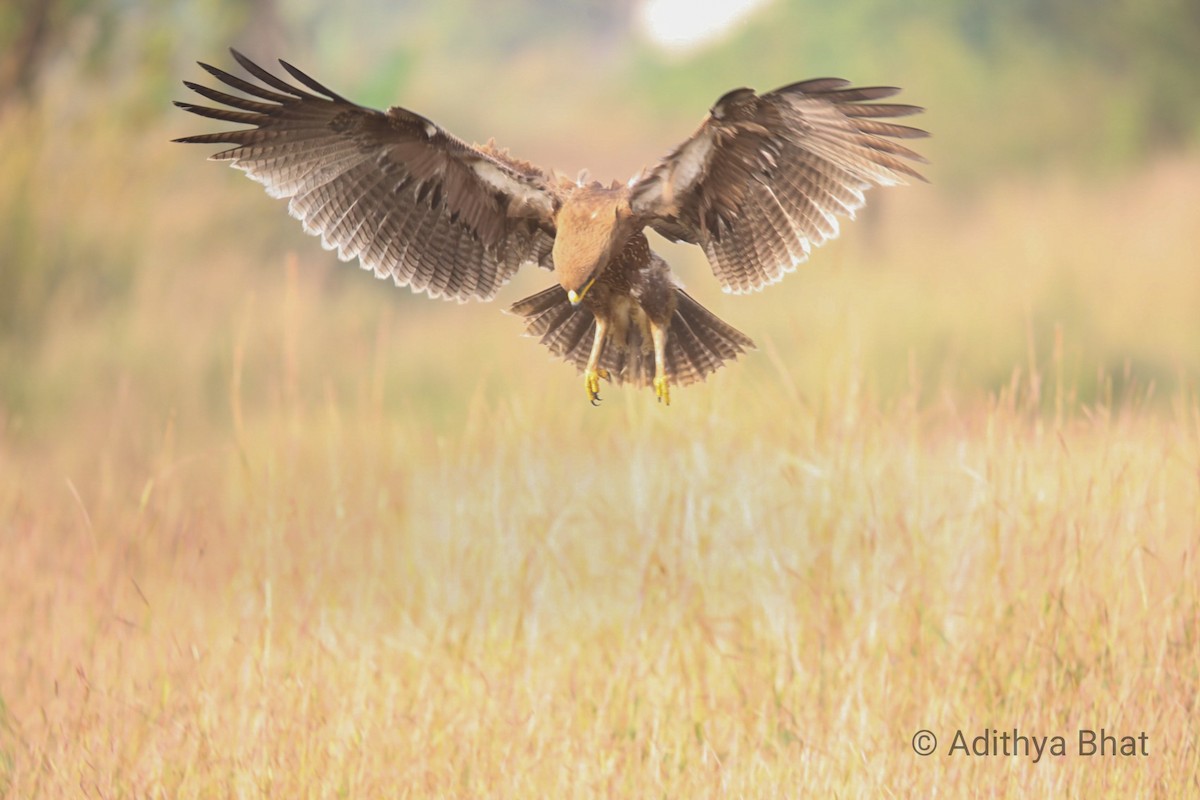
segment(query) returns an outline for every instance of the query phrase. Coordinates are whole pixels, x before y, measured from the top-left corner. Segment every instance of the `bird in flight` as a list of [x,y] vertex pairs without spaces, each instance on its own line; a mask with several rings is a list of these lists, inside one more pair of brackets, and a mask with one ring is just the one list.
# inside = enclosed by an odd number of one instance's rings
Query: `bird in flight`
[[177,142],[232,145],[209,158],[228,162],[263,184],[271,196],[289,199],[289,212],[345,262],[357,257],[365,269],[432,298],[491,300],[523,263],[554,270],[557,285],[519,301],[510,308],[553,354],[581,369],[588,399],[598,403],[601,379],[653,389],[660,402],[670,404],[670,387],[700,381],[754,344],[748,337],[716,317],[684,291],[663,259],[651,250],[644,229],[701,247],[725,292],[747,293],[776,282],[807,258],[811,249],[839,235],[839,217],[853,217],[869,187],[924,179],[911,164],[925,159],[897,141],[927,136],[927,132],[891,121],[923,110],[911,105],[872,102],[896,95],[895,87],[853,87],[843,79],[823,78],[793,83],[762,95],[743,87],[721,96],[692,135],[657,163],[624,184],[574,181],[515,158],[494,144],[470,145],[421,115],[396,105],[382,112],[350,102],[285,61],[279,63],[295,83],[270,72],[233,49],[232,56],[257,83],[203,63],[199,66],[241,95],[185,81],[184,85],[218,106],[176,101],[176,105],[197,115],[250,127],[179,138]]

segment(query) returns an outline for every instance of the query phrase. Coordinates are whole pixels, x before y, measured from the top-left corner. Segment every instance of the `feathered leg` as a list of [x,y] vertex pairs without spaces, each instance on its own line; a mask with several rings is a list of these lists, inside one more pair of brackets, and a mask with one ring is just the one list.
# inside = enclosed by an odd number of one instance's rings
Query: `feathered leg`
[[669,324],[659,324],[650,319],[649,324],[653,341],[655,362],[655,377],[653,383],[656,395],[659,402],[669,406],[670,402],[669,384],[666,369],[666,350]]
[[599,391],[600,379],[609,379],[608,371],[600,368],[599,364],[603,349],[608,326],[608,320],[596,315],[596,327],[593,345],[584,373],[585,383],[585,389],[592,404],[597,406],[600,401]]

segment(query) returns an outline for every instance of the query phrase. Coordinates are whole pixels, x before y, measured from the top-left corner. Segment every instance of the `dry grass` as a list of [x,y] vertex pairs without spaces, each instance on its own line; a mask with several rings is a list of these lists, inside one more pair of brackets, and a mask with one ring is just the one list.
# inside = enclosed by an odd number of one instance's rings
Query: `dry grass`
[[[1196,790],[1197,600],[1196,532],[1200,524],[1200,425],[1194,403],[1162,416],[1100,411],[1051,428],[1003,401],[969,419],[852,404],[826,416],[744,389],[672,408],[611,407],[578,426],[549,399],[477,404],[458,434],[432,436],[419,420],[346,415],[336,406],[249,425],[244,439],[181,452],[168,429],[157,447],[103,446],[62,472],[5,459],[0,507],[9,541],[0,577],[5,587],[6,778],[12,796],[98,795],[495,796],[910,795],[1187,796]],[[987,726],[1047,736],[1096,727],[1149,736],[1150,756],[1126,759],[917,758],[908,745],[915,730],[980,732]],[[726,415],[748,401],[764,424]]]
[[[383,287],[330,264],[308,240],[295,257],[255,266],[255,222],[195,251],[170,243],[199,236],[179,208],[157,209],[129,312],[58,318],[29,371],[34,410],[0,417],[0,643],[0,793],[13,797],[360,797],[1195,796],[1200,765],[1194,722],[1200,690],[1200,409],[1195,396],[1196,230],[1180,209],[1195,208],[1196,160],[1176,160],[1115,187],[1009,187],[971,208],[911,191],[861,244],[842,244],[768,296],[723,302],[691,263],[690,286],[766,346],[704,387],[679,391],[669,411],[644,394],[608,390],[602,409],[588,408],[574,376],[515,335],[519,321],[474,309],[399,301]],[[1027,735],[1068,737],[1064,758],[946,756],[953,733],[1016,728]],[[281,212],[214,169],[189,198],[228,225],[244,209]],[[1149,737],[1148,757],[1085,757],[1074,752],[1080,727]],[[942,739],[937,756],[919,758],[909,744],[920,727]],[[1125,365],[1140,389],[1119,386]],[[1135,238],[1110,236],[1117,219]]]

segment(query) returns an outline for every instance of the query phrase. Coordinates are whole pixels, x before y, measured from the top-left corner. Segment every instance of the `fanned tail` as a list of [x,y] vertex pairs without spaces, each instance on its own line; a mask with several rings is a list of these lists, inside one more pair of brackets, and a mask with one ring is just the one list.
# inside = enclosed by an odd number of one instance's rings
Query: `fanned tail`
[[[726,362],[754,347],[753,341],[706,309],[680,288],[676,288],[676,307],[667,336],[666,371],[672,385],[683,386],[702,381]],[[584,306],[572,306],[561,286],[554,286],[514,303],[508,311],[524,318],[526,334],[538,338],[554,355],[572,364],[581,372],[585,369],[592,346],[596,327],[594,315]],[[640,325],[630,324],[625,327],[625,342],[607,339],[599,365],[608,371],[614,383],[642,387],[651,385],[654,377],[654,360],[652,343],[644,339]]]
[[701,305],[682,289],[676,288],[677,307],[670,326],[666,356],[668,377],[673,384],[684,385],[702,381],[728,361],[734,360],[746,350],[756,349],[750,338],[722,320]]
[[593,340],[595,328],[595,320],[591,312],[582,307],[572,306],[564,289],[557,285],[514,303],[508,311],[524,318],[526,335],[536,337],[551,350],[554,355],[576,365],[581,372],[586,366]]

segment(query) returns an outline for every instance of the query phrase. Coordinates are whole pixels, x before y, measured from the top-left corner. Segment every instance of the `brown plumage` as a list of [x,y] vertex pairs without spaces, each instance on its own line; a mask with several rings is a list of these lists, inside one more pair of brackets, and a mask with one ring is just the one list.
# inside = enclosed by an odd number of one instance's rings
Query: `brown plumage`
[[891,87],[852,88],[845,80],[826,78],[792,84],[763,95],[742,87],[722,96],[693,135],[654,166],[624,185],[581,184],[548,174],[490,144],[470,146],[422,116],[397,106],[382,112],[355,105],[281,60],[295,86],[232,50],[234,58],[258,83],[200,64],[240,96],[184,81],[186,86],[219,106],[175,103],[189,112],[250,127],[177,139],[181,142],[233,144],[210,158],[227,161],[265,185],[270,195],[289,199],[289,211],[343,260],[359,259],[365,269],[435,298],[490,300],[524,262],[553,269],[559,285],[515,303],[510,310],[524,318],[527,332],[584,373],[588,397],[598,401],[600,378],[640,386],[653,385],[660,401],[669,402],[669,385],[696,383],[753,345],[751,340],[704,309],[679,287],[665,261],[651,251],[643,230],[648,226],[669,239],[701,245],[726,292],[754,291],[778,280],[839,231],[838,216],[854,217],[868,188],[922,177],[911,164],[925,159],[895,140],[927,136],[926,132],[887,120],[920,112],[915,106],[872,102],[899,92]]

